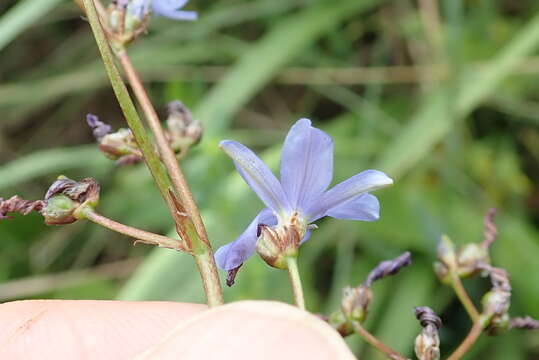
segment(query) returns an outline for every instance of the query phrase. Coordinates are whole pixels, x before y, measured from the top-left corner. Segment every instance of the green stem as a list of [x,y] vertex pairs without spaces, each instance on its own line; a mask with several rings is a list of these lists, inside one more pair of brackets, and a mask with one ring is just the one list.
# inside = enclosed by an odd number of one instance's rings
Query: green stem
[[482,317],[478,317],[470,331],[467,336],[459,346],[446,360],[458,360],[467,353],[476,341],[481,334],[484,328],[484,322]]
[[302,286],[301,280],[297,263],[297,258],[290,256],[287,259],[287,265],[289,277],[292,287],[294,297],[296,305],[301,309],[305,311],[305,304]]
[[472,322],[477,322],[479,318],[479,313],[472,301],[468,295],[458,275],[455,271],[451,271],[451,284],[457,296],[472,320]]
[[131,99],[127,89],[114,62],[112,52],[102,28],[93,0],[83,0],[88,20],[90,24],[110,81],[115,94],[129,127],[132,131],[138,146],[143,154],[146,163],[162,195],[171,211],[176,211],[175,205],[169,195],[170,181],[150,141],[146,131]]
[[202,253],[193,255],[197,266],[200,273],[207,298],[208,306],[212,307],[215,306],[222,305],[224,302],[219,276],[216,268],[213,254],[210,248],[209,250]]
[[123,224],[117,222],[95,212],[90,208],[88,207],[82,210],[82,215],[87,219],[97,224],[122,234],[132,237],[145,243],[147,243],[162,247],[178,250],[183,250],[181,241],[157,234],[149,232]]
[[[178,226],[184,221],[183,214],[179,214],[177,203],[172,195],[178,190],[172,188],[170,179],[165,170],[161,161],[149,139],[147,134],[119,72],[114,63],[114,58],[105,34],[102,27],[95,7],[94,0],[83,0],[87,16],[103,60],[108,75],[114,91],[127,122],[134,136],[161,194]],[[199,218],[194,217],[198,233],[193,239],[181,239],[185,242],[189,242],[195,249],[191,249],[197,263],[205,262],[204,266],[199,266],[200,273],[203,281],[208,303],[211,306],[223,303],[222,291],[212,251],[204,231],[200,230]],[[204,241],[198,237],[202,232]],[[192,208],[189,208],[189,215],[191,215]]]
[[355,331],[366,341],[371,345],[386,355],[389,359],[396,360],[407,360],[406,358],[381,341],[364,328],[363,328],[359,322],[353,320],[353,326]]

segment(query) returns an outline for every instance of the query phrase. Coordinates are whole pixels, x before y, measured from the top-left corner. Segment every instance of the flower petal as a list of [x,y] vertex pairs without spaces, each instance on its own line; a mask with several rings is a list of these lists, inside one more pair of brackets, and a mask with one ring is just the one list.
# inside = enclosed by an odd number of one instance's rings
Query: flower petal
[[324,216],[331,210],[341,205],[363,193],[368,192],[391,185],[394,181],[384,173],[376,170],[366,170],[338,184],[326,192],[317,203],[312,206],[307,212],[311,222]]
[[276,225],[277,221],[271,210],[266,208],[260,212],[248,226],[246,230],[234,241],[223,246],[218,249],[215,254],[215,259],[218,266],[222,269],[227,271],[235,268],[239,266],[251,256],[252,256],[256,249],[256,242],[258,238],[258,226],[261,224],[272,226]]
[[374,196],[368,193],[364,193],[331,209],[325,214],[328,216],[333,217],[338,219],[368,221],[375,221],[379,219],[380,213],[380,205],[378,199]]
[[291,128],[286,138],[282,151],[280,171],[282,185],[290,200],[293,209],[306,210],[315,199],[319,199],[321,195],[327,188],[331,182],[333,174],[333,142],[330,136],[318,129],[311,126],[311,121],[307,119],[300,119]]
[[229,140],[225,140],[220,143],[220,146],[233,160],[239,173],[267,207],[274,211],[276,215],[283,211],[288,212],[291,210],[291,205],[281,185],[277,179],[261,159],[256,156],[252,151],[243,145],[237,142]]
[[152,0],[152,10],[155,15],[159,15],[167,17],[172,19],[179,20],[187,20],[191,21],[197,19],[197,12],[193,11],[184,11],[178,10],[187,4],[187,0]]

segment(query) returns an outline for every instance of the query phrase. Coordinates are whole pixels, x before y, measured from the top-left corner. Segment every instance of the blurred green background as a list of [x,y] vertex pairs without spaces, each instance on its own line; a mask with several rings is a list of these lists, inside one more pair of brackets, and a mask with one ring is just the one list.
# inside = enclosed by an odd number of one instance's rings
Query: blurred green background
[[[309,117],[336,140],[335,183],[369,167],[383,170],[396,180],[394,187],[377,192],[382,208],[380,221],[373,223],[348,222],[326,219],[301,250],[300,262],[309,310],[325,313],[337,308],[343,286],[360,283],[375,263],[410,249],[415,263],[397,276],[374,284],[375,302],[366,327],[399,351],[411,356],[414,338],[420,328],[412,313],[413,306],[429,305],[442,315],[445,325],[441,332],[442,350],[446,354],[461,341],[471,324],[451,291],[439,284],[431,270],[437,243],[443,232],[459,244],[482,240],[482,217],[489,207],[497,207],[499,236],[493,248],[494,264],[505,268],[511,273],[513,289],[511,314],[539,316],[539,53],[539,2],[532,0],[231,0],[224,1],[192,0],[188,8],[198,10],[201,19],[193,23],[180,23],[162,18],[153,19],[149,33],[130,48],[135,64],[141,72],[157,108],[163,110],[168,101],[181,98],[205,125],[205,138],[183,163],[215,247],[234,239],[262,206],[216,144],[223,138],[233,138],[258,151],[276,170],[282,141],[290,125],[300,117]],[[172,223],[144,165],[119,168],[99,154],[83,118],[90,111],[116,127],[125,126],[118,106],[108,84],[90,30],[74,2],[58,0],[6,0],[0,6],[0,195],[39,199],[59,173],[73,178],[96,177],[102,186],[100,211],[113,219],[156,232],[171,232]],[[122,236],[83,222],[61,227],[46,227],[35,214],[0,223],[0,301],[34,298],[106,299],[203,301],[201,284],[190,256],[144,246],[135,246]],[[236,285],[225,293],[227,301],[246,299],[274,299],[292,301],[286,275],[253,257],[239,273]],[[538,359],[539,334],[514,332],[494,338],[483,337],[467,359]],[[465,285],[476,301],[489,287],[487,279],[466,280]],[[380,359],[379,355],[356,338],[348,340],[354,351],[365,359]]]

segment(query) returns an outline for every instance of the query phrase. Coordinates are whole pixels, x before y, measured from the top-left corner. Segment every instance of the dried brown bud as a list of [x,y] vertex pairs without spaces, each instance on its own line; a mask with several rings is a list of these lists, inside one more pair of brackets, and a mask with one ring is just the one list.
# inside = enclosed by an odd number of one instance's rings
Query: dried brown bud
[[534,330],[539,330],[539,321],[532,318],[528,316],[524,317],[517,317],[510,319],[510,323],[509,325],[510,329]]
[[121,128],[115,132],[105,135],[100,141],[99,148],[104,155],[113,160],[120,160],[126,157],[131,156],[138,159],[138,161],[142,161],[142,154],[139,149],[132,132],[128,129]]
[[425,306],[423,307],[416,307],[414,310],[416,317],[420,322],[420,323],[423,328],[421,333],[416,337],[415,344],[415,352],[419,360],[438,360],[440,357],[440,350],[439,348],[440,344],[438,330],[442,325],[442,321],[431,308]]
[[177,100],[168,104],[168,111],[169,115],[166,121],[168,129],[167,133],[171,147],[176,152],[182,154],[190,148],[198,143],[202,137],[203,131],[201,123],[193,118],[192,114],[184,104]]
[[45,196],[45,201],[57,194],[61,194],[66,196],[72,200],[81,203],[87,202],[94,203],[98,203],[100,187],[96,180],[92,178],[85,178],[78,182],[63,176],[59,176],[57,180],[50,186]]
[[374,281],[393,275],[399,272],[402,268],[411,265],[411,256],[410,252],[406,252],[399,256],[394,259],[380,262],[369,274],[366,279],[364,283],[367,287],[370,287]]
[[362,285],[354,288],[350,287],[343,288],[343,297],[341,303],[341,310],[348,320],[363,322],[366,318],[368,314],[369,306],[372,300],[373,296],[371,289],[368,286]]
[[41,212],[46,203],[42,200],[34,201],[25,200],[15,195],[10,198],[5,200],[2,198],[0,198],[0,219],[6,219],[11,218],[6,214],[11,213],[19,213],[23,215],[26,215],[33,211]]
[[50,225],[57,225],[68,224],[76,221],[80,215],[76,212],[83,206],[89,206],[94,207],[98,204],[100,186],[94,178],[86,178],[78,182],[61,175],[49,188],[45,196],[46,205],[42,210],[42,214],[45,218],[45,222]]

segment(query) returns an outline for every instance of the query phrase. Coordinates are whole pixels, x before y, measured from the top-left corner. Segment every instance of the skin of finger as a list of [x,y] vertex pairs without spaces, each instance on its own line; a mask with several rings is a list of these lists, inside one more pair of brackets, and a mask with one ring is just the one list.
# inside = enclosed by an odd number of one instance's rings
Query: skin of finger
[[138,302],[47,300],[35,300],[13,302],[0,305],[0,359],[4,360],[17,359],[40,360],[56,359],[131,359],[136,355],[156,344],[181,322],[206,309],[206,305],[165,302]]
[[244,301],[225,305],[202,312],[179,324],[163,341],[136,358],[138,360],[161,359],[203,360],[275,360],[301,359],[318,360],[350,360],[355,359],[339,334],[326,323],[309,313],[283,303],[267,301]]

